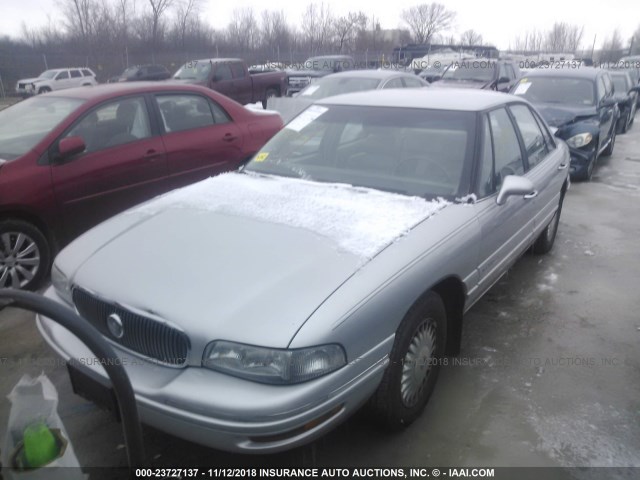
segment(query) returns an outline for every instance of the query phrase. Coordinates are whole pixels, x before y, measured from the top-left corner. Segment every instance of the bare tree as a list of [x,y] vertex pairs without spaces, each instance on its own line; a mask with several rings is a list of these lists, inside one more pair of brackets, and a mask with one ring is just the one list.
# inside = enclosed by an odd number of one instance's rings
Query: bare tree
[[286,21],[284,11],[268,11],[266,10],[262,12],[262,19],[261,28],[262,38],[261,40],[263,45],[271,54],[279,52],[280,48],[285,48],[290,45],[292,38],[291,31]]
[[439,3],[432,3],[430,4],[422,4],[411,7],[408,9],[403,10],[401,17],[407,24],[410,28],[413,34],[415,42],[419,44],[429,43],[433,35],[449,28],[454,20],[456,13],[447,9],[445,6]]
[[634,33],[630,41],[630,45],[629,54],[632,55],[640,54],[640,26],[638,26],[638,27]]
[[343,53],[347,51],[352,51],[357,33],[365,28],[367,23],[367,16],[362,12],[350,12],[345,16],[339,17],[334,20],[333,26],[336,39],[338,52]]
[[623,47],[621,34],[617,28],[611,35],[610,37],[607,37],[603,43],[599,61],[603,62],[616,62],[621,58],[623,53],[622,49]]
[[333,18],[328,5],[311,3],[307,7],[303,15],[302,22],[302,31],[303,37],[308,47],[313,54],[317,53],[327,48],[330,42],[331,32],[331,27],[333,23]]
[[227,39],[230,43],[234,43],[240,48],[242,52],[246,52],[256,48],[259,41],[259,30],[257,20],[253,8],[249,7],[248,8],[234,9],[231,20],[227,27]]
[[468,46],[479,45],[483,43],[483,36],[479,33],[472,29],[462,32],[461,39],[461,45]]
[[180,45],[183,50],[185,49],[185,43],[188,30],[190,23],[196,20],[201,7],[201,0],[181,0],[177,5],[174,27],[178,37]]
[[576,52],[580,47],[582,41],[584,30],[584,26],[570,25],[567,30],[567,50],[570,52]]
[[148,0],[151,7],[151,11],[152,41],[153,51],[155,52],[158,44],[159,34],[161,27],[162,18],[168,8],[172,6],[174,0]]

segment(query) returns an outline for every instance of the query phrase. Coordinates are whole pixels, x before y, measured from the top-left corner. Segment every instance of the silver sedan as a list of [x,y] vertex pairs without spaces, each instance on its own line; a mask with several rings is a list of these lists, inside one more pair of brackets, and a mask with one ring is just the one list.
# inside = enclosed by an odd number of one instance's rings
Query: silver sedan
[[[387,428],[404,428],[419,416],[432,393],[444,356],[458,354],[464,314],[527,249],[546,254],[554,243],[568,178],[569,152],[564,142],[555,139],[535,109],[521,98],[494,92],[420,89],[365,92],[329,98],[312,105],[277,134],[241,171],[218,176],[157,198],[113,218],[84,234],[58,255],[47,296],[73,307],[114,345],[132,381],[143,421],[172,434],[223,450],[262,453],[289,449],[317,438],[365,404]],[[50,320],[40,317],[37,326],[46,340],[64,359],[75,359],[69,370],[75,391],[103,403],[113,397],[103,367],[77,338]]]

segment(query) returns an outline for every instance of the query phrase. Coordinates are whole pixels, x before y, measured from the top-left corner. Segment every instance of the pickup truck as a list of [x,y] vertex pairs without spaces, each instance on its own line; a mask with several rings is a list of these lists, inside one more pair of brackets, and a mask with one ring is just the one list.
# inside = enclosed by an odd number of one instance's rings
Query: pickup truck
[[267,99],[272,96],[282,96],[286,90],[286,73],[279,71],[255,74],[250,74],[244,61],[240,59],[228,58],[213,58],[209,59],[193,60],[186,63],[174,74],[173,79],[181,81],[185,83],[201,85],[212,89],[244,105],[259,102],[265,107]]
[[322,56],[312,57],[308,59],[296,70],[288,70],[288,83],[286,91],[286,96],[291,96],[303,89],[310,83],[319,78],[326,76],[330,74],[355,69],[355,61],[351,56],[343,55],[330,55],[328,56]]

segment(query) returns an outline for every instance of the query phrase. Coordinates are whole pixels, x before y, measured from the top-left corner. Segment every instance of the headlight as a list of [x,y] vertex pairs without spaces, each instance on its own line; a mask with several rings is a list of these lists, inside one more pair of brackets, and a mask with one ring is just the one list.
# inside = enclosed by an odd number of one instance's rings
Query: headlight
[[57,294],[66,302],[71,305],[73,304],[70,283],[66,275],[54,264],[52,268],[51,275],[51,282],[55,289]]
[[215,341],[208,345],[204,352],[203,363],[204,367],[257,382],[273,384],[294,384],[310,380],[337,370],[346,364],[346,354],[341,346],[333,344],[300,349],[274,349],[241,344],[225,341]]
[[591,141],[593,137],[590,133],[583,133],[570,137],[566,142],[570,147],[575,148],[579,148],[588,145]]

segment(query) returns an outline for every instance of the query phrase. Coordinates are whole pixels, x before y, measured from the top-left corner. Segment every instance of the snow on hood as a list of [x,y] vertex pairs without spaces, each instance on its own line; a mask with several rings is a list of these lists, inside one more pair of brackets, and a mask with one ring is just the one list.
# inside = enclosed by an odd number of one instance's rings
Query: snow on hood
[[416,225],[450,203],[441,199],[433,201],[344,184],[324,183],[282,177],[251,174],[227,173],[166,194],[129,211],[131,213],[155,214],[170,208],[199,209],[275,223],[308,230],[334,241],[339,247],[364,259],[372,258],[386,246],[405,234]]

